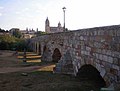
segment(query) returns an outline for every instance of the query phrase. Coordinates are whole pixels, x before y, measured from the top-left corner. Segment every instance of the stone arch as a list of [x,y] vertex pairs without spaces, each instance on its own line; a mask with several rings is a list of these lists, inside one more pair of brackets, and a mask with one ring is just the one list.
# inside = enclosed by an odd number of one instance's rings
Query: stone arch
[[39,44],[39,53],[37,54],[41,55],[41,44]]
[[46,45],[43,47],[43,54],[45,52],[47,48]]
[[61,58],[61,54],[59,49],[57,48],[55,48],[54,52],[53,50],[52,61],[54,62],[58,62]]
[[93,66],[89,64],[86,64],[82,66],[80,67],[82,68],[78,69],[77,77],[81,79],[82,81],[82,79],[87,80],[93,81],[97,87],[102,88],[100,87],[105,87],[106,85],[105,81],[100,74],[100,72]]
[[44,45],[43,50],[43,51],[41,59],[43,61],[47,61],[48,52],[47,49],[46,45]]
[[52,61],[52,55],[51,50],[49,46],[44,45],[43,48],[43,52],[41,56],[41,60],[44,61],[50,61],[48,62]]
[[37,52],[37,42],[35,42],[35,52]]

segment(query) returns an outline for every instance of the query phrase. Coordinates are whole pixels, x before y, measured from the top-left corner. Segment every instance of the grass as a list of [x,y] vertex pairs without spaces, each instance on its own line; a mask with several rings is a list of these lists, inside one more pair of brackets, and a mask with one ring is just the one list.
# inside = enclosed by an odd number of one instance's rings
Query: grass
[[[80,82],[80,80],[74,77],[69,75],[53,74],[52,71],[36,71],[27,73],[29,75],[25,76],[21,75],[22,72],[12,73],[7,73],[6,75],[4,74],[0,74],[0,81],[1,81],[0,86],[0,88],[1,86],[0,91],[89,91],[92,89],[95,91],[99,91],[100,90],[95,90],[95,86],[94,88],[90,82]],[[9,87],[9,90],[8,89]]]
[[[51,71],[53,71],[54,63],[50,62],[35,62],[33,61],[38,59],[38,55],[32,53],[28,53],[27,55],[28,60],[27,58],[27,62],[22,62],[22,54],[24,53],[20,52],[17,60],[13,58],[12,59],[9,57],[4,59],[4,62],[6,60],[11,63],[5,65],[10,66],[8,65],[13,65],[13,63],[17,66],[23,67],[24,66],[36,66],[34,65],[45,66],[37,70],[35,70],[31,72],[25,72],[28,75],[22,75],[24,72],[18,72],[10,73],[0,74],[0,91],[91,91],[89,90],[100,91],[93,85],[95,84],[91,81],[79,81],[81,80],[75,77],[70,75],[55,74]],[[33,62],[29,62],[30,59],[28,58],[32,58],[31,61]],[[20,55],[21,57],[20,59],[19,57]],[[28,57],[28,56],[32,56],[30,57]],[[12,61],[15,61],[15,64],[14,62]],[[2,60],[2,58],[0,59]],[[33,59],[35,60],[32,60]],[[16,64],[17,62],[17,65]]]

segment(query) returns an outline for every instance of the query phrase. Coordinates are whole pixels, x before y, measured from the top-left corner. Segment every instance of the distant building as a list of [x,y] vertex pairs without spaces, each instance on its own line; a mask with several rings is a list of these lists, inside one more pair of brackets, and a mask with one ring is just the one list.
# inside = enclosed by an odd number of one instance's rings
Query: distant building
[[23,33],[22,38],[28,39],[36,36],[34,35],[36,34],[24,34]]
[[0,32],[0,35],[7,35],[11,36],[12,35],[8,32]]
[[13,35],[14,31],[20,31],[20,29],[18,28],[13,28],[9,30],[10,34]]
[[20,31],[22,35],[21,38],[25,38],[26,39],[31,38],[37,35],[34,34],[36,33],[35,30],[31,29],[27,30],[29,29],[23,30],[18,29],[20,28],[11,28],[13,29],[9,29],[11,30],[9,31],[12,36],[13,34],[13,32],[16,31]]
[[60,22],[59,22],[57,27],[51,27],[50,24],[48,17],[47,18],[45,22],[45,32],[50,33],[63,32],[63,27],[62,27]]
[[22,38],[27,38],[25,39],[31,38],[36,36],[35,33],[36,33],[35,30],[31,29],[28,30],[28,29],[24,30],[20,30],[20,31],[22,34]]

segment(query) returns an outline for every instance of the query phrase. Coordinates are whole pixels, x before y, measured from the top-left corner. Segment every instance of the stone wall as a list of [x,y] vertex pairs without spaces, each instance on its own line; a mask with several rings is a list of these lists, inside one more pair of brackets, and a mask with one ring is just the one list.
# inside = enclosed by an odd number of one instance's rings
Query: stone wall
[[[68,32],[61,33],[57,33],[45,35],[32,39],[31,40],[31,45],[36,45],[38,42],[41,46],[41,53],[43,56],[43,60],[50,61],[52,61],[52,56],[55,49],[56,48],[58,48],[62,56],[61,58],[56,65],[56,67],[54,70],[55,72],[60,73],[64,73],[76,75],[76,74],[80,68],[82,66],[86,64],[90,64],[94,66],[100,73],[101,75],[105,80],[107,84],[109,84],[116,83],[120,81],[120,25],[115,25],[117,26],[111,26],[101,27],[86,29],[76,30]],[[44,53],[43,49],[45,45],[46,46],[46,50]],[[33,51],[34,50],[37,48],[33,47]]]

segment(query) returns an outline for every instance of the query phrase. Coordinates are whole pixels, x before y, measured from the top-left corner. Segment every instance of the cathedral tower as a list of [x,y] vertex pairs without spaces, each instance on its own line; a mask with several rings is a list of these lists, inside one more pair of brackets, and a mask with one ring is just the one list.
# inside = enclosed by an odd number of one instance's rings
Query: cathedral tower
[[61,28],[61,23],[59,21],[58,26],[58,28]]
[[50,23],[48,17],[47,18],[45,22],[45,32],[50,33]]

